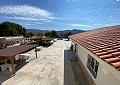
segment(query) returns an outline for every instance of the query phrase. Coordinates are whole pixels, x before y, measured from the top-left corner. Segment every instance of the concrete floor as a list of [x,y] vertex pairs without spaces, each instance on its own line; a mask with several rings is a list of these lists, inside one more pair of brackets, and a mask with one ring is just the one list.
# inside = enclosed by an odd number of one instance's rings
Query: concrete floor
[[[38,52],[38,56],[39,57],[35,58],[35,54],[34,50],[33,50],[29,52],[31,55],[29,59],[25,61],[20,61],[18,65],[17,67],[16,65],[16,72],[15,76],[11,76],[9,70],[4,71],[6,72],[1,72],[0,75],[0,81],[2,84],[3,85],[89,85],[85,83],[78,83],[79,81],[79,79],[77,81],[76,78],[79,78],[76,74],[80,72],[79,69],[76,72],[75,69],[78,68],[79,68],[78,63],[76,64],[78,67],[73,68],[76,62],[72,64],[72,63],[69,57],[70,57],[70,54],[68,50],[72,42],[68,41],[59,40],[53,44],[52,45],[48,47],[44,47],[41,51]],[[85,82],[85,80],[83,78],[81,82]]]

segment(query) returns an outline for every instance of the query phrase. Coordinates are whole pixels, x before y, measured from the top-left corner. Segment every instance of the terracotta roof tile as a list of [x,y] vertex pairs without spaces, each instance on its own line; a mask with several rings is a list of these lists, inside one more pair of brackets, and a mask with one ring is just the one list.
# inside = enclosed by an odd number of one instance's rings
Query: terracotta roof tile
[[97,51],[93,51],[93,53],[99,53],[104,51],[102,50],[95,50]]
[[111,63],[111,65],[112,65],[118,70],[120,70],[120,62],[114,62],[116,63]]
[[106,54],[108,55],[103,55],[99,56],[100,58],[104,60],[104,59],[113,58],[115,57],[111,54]]
[[110,49],[112,50],[107,50],[108,53],[111,53],[118,52],[118,49]]
[[113,58],[106,59],[104,60],[108,63],[111,63],[120,62],[120,58],[118,57]]
[[107,51],[108,50],[112,50],[114,48],[107,47],[101,50]]
[[107,52],[98,52],[100,53],[96,53],[97,56],[107,55]]
[[93,30],[77,34],[69,36],[69,38],[70,38],[78,43],[87,49],[92,52],[103,60],[107,62],[109,64],[113,66],[118,70],[119,69],[120,71],[120,63],[119,59],[120,60],[118,56],[120,56],[120,26],[112,26],[108,27],[100,28]]
[[120,51],[116,52],[111,53],[115,56],[120,56]]

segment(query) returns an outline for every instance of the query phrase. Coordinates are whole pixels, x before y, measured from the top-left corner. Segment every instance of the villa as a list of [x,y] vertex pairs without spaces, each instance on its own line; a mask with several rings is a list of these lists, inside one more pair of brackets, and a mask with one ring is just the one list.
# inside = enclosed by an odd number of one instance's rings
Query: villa
[[22,36],[15,36],[13,37],[5,37],[8,45],[19,45],[25,43],[25,38]]
[[[74,51],[77,56],[78,61],[82,64],[86,77],[87,78],[89,83],[92,85],[96,84],[97,85],[120,85],[120,26],[111,26],[109,27],[100,28],[93,30],[92,30],[85,32],[69,36],[69,37],[72,41],[72,46],[71,46],[73,51]],[[94,82],[91,82],[92,81]]]
[[0,37],[0,45],[3,46],[1,45],[10,46],[14,46],[24,44],[28,44],[36,42],[36,40],[40,40],[44,37],[40,36],[33,36],[29,38],[26,38],[22,36],[9,36],[5,37]]

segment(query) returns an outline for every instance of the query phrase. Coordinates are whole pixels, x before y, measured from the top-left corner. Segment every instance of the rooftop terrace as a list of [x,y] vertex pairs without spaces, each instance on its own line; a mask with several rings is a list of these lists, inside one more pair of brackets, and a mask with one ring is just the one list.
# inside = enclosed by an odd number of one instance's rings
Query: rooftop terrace
[[[71,62],[70,58],[68,57],[75,57],[73,53],[71,55],[71,51],[68,50],[70,46],[71,42],[71,41],[56,40],[58,41],[48,47],[44,47],[41,51],[38,51],[38,55],[37,59],[34,50],[29,51],[28,53],[32,54],[31,55],[29,59],[25,61],[18,61],[18,65],[16,67],[16,74],[13,76],[11,76],[11,74],[9,70],[4,71],[6,72],[1,72],[0,75],[0,81],[2,84],[3,85],[81,85],[88,85],[85,80],[84,76],[80,70],[79,64],[75,64],[78,62]],[[78,70],[75,70],[76,69]]]

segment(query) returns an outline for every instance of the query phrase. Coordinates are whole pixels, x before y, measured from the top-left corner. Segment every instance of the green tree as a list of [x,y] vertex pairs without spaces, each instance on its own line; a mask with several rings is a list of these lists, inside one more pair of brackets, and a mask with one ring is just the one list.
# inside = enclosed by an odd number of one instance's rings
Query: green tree
[[51,37],[55,38],[58,37],[57,33],[54,29],[51,33]]
[[53,31],[46,33],[45,32],[45,36],[55,38],[59,37],[56,31],[54,29]]
[[68,38],[68,36],[72,35],[72,32],[66,32],[63,37],[66,38]]
[[25,36],[25,37],[29,37],[27,38],[34,36],[34,33],[30,32],[27,32]]
[[62,38],[63,36],[62,32],[59,36],[60,37]]
[[39,32],[35,35],[40,36],[44,36],[44,34],[40,32]]
[[0,23],[0,36],[22,36],[20,35],[26,36],[27,30],[25,28],[18,24],[7,21]]
[[51,33],[50,32],[46,32],[48,33],[45,33],[46,38],[47,37],[51,37]]

